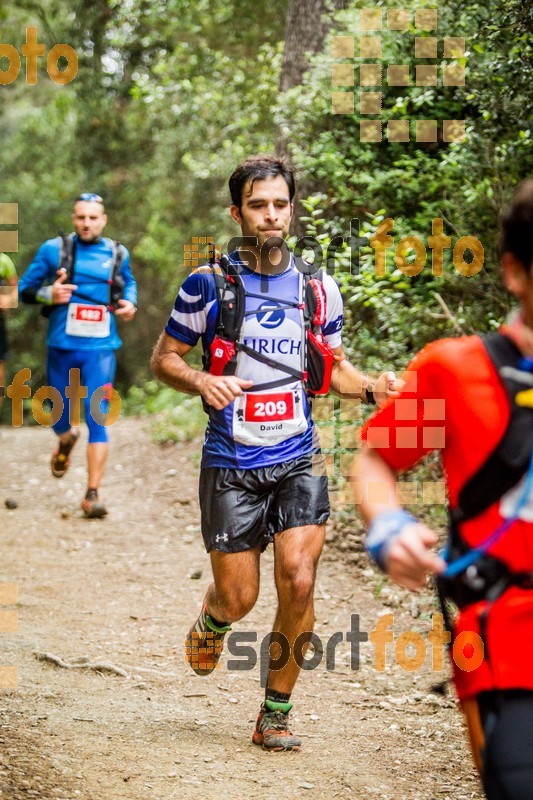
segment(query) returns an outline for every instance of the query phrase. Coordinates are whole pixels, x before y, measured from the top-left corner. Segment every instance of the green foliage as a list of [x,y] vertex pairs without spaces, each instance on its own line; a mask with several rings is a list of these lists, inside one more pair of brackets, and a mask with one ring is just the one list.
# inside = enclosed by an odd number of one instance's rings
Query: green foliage
[[[251,152],[273,150],[276,127],[270,108],[278,86],[285,21],[285,2],[262,9],[260,15],[253,0],[201,0],[193,4],[180,0],[46,0],[39,4],[7,0],[1,4],[2,40],[13,42],[20,50],[27,25],[35,25],[47,51],[58,42],[69,43],[78,53],[79,69],[75,80],[61,88],[47,77],[44,59],[38,59],[38,85],[29,87],[21,77],[12,85],[0,87],[2,202],[18,202],[21,238],[17,269],[24,271],[41,242],[70,227],[71,201],[82,190],[98,191],[105,197],[109,221],[106,233],[128,246],[140,291],[140,312],[133,326],[120,326],[125,345],[119,358],[118,388],[149,379],[149,352],[166,321],[179,284],[186,274],[183,251],[193,236],[213,235],[222,243],[237,233],[228,214],[227,178],[238,161]],[[44,329],[34,308],[20,307],[10,320],[15,370],[25,366],[43,373],[42,342]]]
[[[426,243],[435,218],[443,218],[445,233],[455,241],[466,234],[479,238],[485,250],[485,266],[471,279],[458,274],[447,252],[442,277],[431,274],[430,262],[416,278],[399,272],[390,249],[385,275],[376,275],[374,250],[361,247],[358,271],[347,247],[335,255],[335,273],[346,298],[345,347],[358,364],[369,370],[402,365],[422,344],[438,336],[491,329],[503,319],[511,306],[499,280],[495,242],[497,212],[515,184],[532,171],[533,39],[532,5],[521,0],[488,0],[483,4],[458,0],[439,5],[439,48],[444,35],[466,37],[466,83],[464,87],[387,87],[384,82],[383,119],[466,119],[467,139],[460,143],[362,143],[359,134],[360,115],[331,115],[331,35],[357,33],[357,10],[368,5],[367,0],[352,0],[343,11],[328,15],[332,28],[323,53],[314,57],[302,85],[278,95],[287,1],[259,8],[253,0],[80,0],[5,0],[0,10],[2,40],[21,47],[27,25],[35,25],[47,51],[57,42],[68,42],[79,54],[79,73],[69,85],[59,88],[48,77],[41,57],[36,86],[28,86],[22,77],[0,90],[2,202],[18,202],[20,222],[19,272],[26,268],[41,241],[70,226],[71,200],[82,189],[105,195],[109,217],[108,234],[128,245],[140,287],[140,312],[133,326],[120,326],[125,345],[120,355],[117,379],[120,390],[149,379],[149,351],[165,323],[178,286],[185,274],[183,249],[193,236],[209,236],[223,245],[236,231],[228,214],[227,177],[237,162],[250,153],[275,150],[276,135],[284,134],[309,199],[303,203],[305,223],[326,252],[338,236],[349,237],[351,219],[360,219],[360,236],[371,236],[382,218],[393,218],[395,243],[413,233]],[[12,372],[27,365],[42,384],[44,324],[34,309],[22,307],[9,316],[13,348]],[[405,32],[381,31],[383,65],[408,64],[414,77],[414,26]],[[435,6],[434,0],[404,0],[403,7]]]
[[[477,237],[484,247],[485,263],[479,274],[468,278],[457,272],[447,251],[442,276],[432,274],[429,250],[427,265],[419,276],[409,278],[397,269],[389,249],[386,275],[376,275],[374,250],[362,247],[359,273],[342,265],[335,272],[348,304],[344,339],[349,353],[368,368],[392,363],[400,366],[418,349],[433,338],[495,328],[509,311],[510,301],[501,284],[495,238],[498,211],[520,179],[533,172],[533,158],[531,126],[533,47],[530,35],[533,11],[519,0],[489,0],[484,4],[455,2],[439,5],[439,33],[466,38],[466,87],[387,87],[384,79],[382,119],[466,119],[467,140],[456,143],[388,143],[385,135],[382,143],[361,143],[359,131],[360,115],[331,115],[331,58],[316,56],[303,84],[286,93],[277,109],[278,121],[291,143],[291,154],[307,181],[318,190],[306,207],[312,215],[304,218],[310,230],[326,247],[334,234],[349,235],[349,219],[360,219],[361,236],[371,236],[384,217],[394,219],[395,246],[402,237],[413,234],[426,243],[432,231],[432,219],[444,220],[444,232],[453,242],[466,235]],[[411,77],[415,75],[414,26],[406,32],[381,31],[384,71],[387,64],[409,64]],[[364,0],[356,0],[338,16],[332,34],[353,34],[359,9],[368,5]],[[401,4],[413,13],[421,2],[412,0]],[[329,41],[324,52],[332,52]]]

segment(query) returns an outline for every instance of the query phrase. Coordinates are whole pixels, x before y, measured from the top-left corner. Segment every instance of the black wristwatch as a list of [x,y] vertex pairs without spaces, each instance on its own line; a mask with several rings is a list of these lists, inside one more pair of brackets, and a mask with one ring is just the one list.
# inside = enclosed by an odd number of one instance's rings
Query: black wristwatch
[[367,386],[366,388],[365,386],[364,394],[366,403],[374,405],[376,404],[376,402],[373,389],[371,389]]

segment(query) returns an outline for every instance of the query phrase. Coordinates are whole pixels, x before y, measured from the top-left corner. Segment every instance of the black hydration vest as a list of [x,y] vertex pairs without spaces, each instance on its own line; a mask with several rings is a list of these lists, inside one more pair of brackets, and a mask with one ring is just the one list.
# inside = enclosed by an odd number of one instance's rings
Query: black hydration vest
[[[126,250],[122,244],[110,239],[112,246],[112,264],[111,277],[105,281],[109,284],[109,302],[108,307],[109,311],[114,312],[118,305],[118,300],[122,298],[125,284],[123,277],[119,274],[126,255]],[[60,233],[58,237],[60,241],[60,249],[58,269],[66,269],[66,283],[73,283],[74,279],[76,255],[76,244],[75,233],[68,234]],[[22,292],[22,298],[24,302],[34,304],[39,302],[36,296],[37,290],[33,288],[28,288]],[[42,305],[41,313],[44,317],[49,317],[56,305]],[[77,290],[76,297],[95,302]]]
[[[107,240],[111,241],[112,249],[112,268],[110,277],[107,281],[110,287],[110,291],[108,308],[111,312],[115,311],[118,305],[118,300],[122,298],[125,284],[123,278],[119,273],[125,258],[126,254],[125,248],[121,243],[114,240]],[[66,235],[60,232],[60,250],[59,269],[64,268],[67,274],[66,283],[73,283],[75,271],[76,249],[76,242],[74,233]],[[89,299],[77,291],[75,294],[83,299]]]
[[[480,468],[460,490],[457,507],[450,511],[449,543],[448,556],[451,565],[471,550],[461,537],[460,525],[484,512],[521,481],[528,470],[531,461],[533,448],[533,407],[517,403],[516,397],[529,389],[533,391],[533,373],[518,369],[521,353],[512,341],[502,334],[496,332],[482,337],[483,344],[506,389],[511,412],[508,425],[499,443]],[[441,598],[453,600],[459,608],[484,599],[494,602],[510,585],[533,588],[533,573],[511,571],[503,561],[486,553],[480,553],[479,557],[465,571],[454,577],[438,577],[437,584]]]
[[[263,391],[291,383],[296,379],[302,381],[309,396],[328,393],[334,358],[333,352],[320,330],[326,316],[326,296],[322,283],[324,274],[320,271],[311,274],[311,266],[301,259],[297,265],[304,281],[303,302],[304,325],[303,329],[304,371],[298,370],[254,350],[239,340],[246,313],[246,296],[257,296],[246,291],[238,270],[226,256],[222,256],[216,263],[211,263],[216,287],[218,310],[214,339],[209,348],[204,354],[204,370],[219,375],[234,375],[236,370],[238,352],[244,352],[250,357],[283,373],[283,378],[253,386],[250,391]],[[270,298],[285,307],[302,307],[299,303],[288,302],[278,298]]]

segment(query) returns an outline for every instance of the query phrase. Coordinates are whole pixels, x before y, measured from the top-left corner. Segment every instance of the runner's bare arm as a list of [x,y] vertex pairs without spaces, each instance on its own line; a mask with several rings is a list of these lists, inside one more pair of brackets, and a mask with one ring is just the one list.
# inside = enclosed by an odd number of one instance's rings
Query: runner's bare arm
[[424,585],[427,574],[442,572],[446,565],[444,561],[430,549],[439,542],[437,533],[407,515],[404,511],[398,497],[396,474],[376,451],[364,444],[361,456],[353,461],[350,479],[360,505],[360,511],[368,526],[372,523],[379,525],[380,520],[392,530],[396,524],[399,531],[388,538],[390,542],[385,548],[384,566],[389,577],[406,588],[416,590]]
[[335,356],[331,379],[331,390],[343,398],[367,401],[366,392],[367,387],[373,391],[376,402],[381,405],[389,396],[396,396],[396,387],[394,379],[390,378],[390,374],[386,371],[374,382],[370,380],[368,376],[361,372],[348,361],[341,346],[333,349]]
[[250,388],[253,383],[233,376],[215,376],[203,371],[190,367],[183,358],[193,347],[178,340],[163,331],[155,346],[151,361],[151,367],[155,376],[178,391],[190,394],[200,394],[206,402],[217,410],[221,410],[231,403],[236,397],[241,395],[244,388]]

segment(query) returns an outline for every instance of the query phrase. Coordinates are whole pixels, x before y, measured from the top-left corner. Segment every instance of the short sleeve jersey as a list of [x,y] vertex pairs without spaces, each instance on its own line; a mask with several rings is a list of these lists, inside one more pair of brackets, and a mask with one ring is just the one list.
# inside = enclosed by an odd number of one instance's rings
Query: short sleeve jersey
[[[281,463],[310,453],[319,446],[313,425],[310,406],[300,380],[290,379],[288,383],[276,389],[254,393],[253,386],[243,399],[236,401],[221,411],[210,410],[201,466],[249,469]],[[302,309],[297,307],[303,297],[303,278],[292,260],[288,268],[282,273],[269,276],[250,271],[233,252],[229,259],[237,266],[247,294],[245,319],[240,339],[251,349],[298,370],[302,369],[304,352]],[[214,339],[218,308],[215,281],[210,267],[201,267],[187,278],[181,286],[165,330],[168,334],[194,347],[200,339],[205,352]],[[326,319],[321,331],[332,348],[340,346],[342,341],[343,306],[339,288],[331,276],[324,274],[323,281],[327,302]],[[238,353],[236,376],[258,385],[277,380],[285,376],[280,370],[257,361],[243,352]],[[293,303],[294,307],[287,307],[285,303]]]

